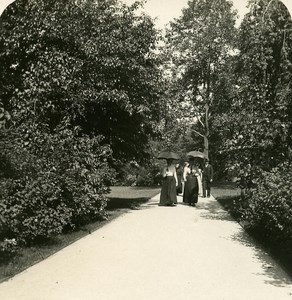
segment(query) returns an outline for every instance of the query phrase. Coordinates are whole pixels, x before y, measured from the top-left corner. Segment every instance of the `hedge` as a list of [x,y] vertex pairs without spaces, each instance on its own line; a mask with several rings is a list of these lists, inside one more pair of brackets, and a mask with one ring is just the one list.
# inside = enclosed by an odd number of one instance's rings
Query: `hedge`
[[13,252],[16,247],[33,243],[41,239],[46,239],[81,225],[92,220],[96,220],[106,217],[106,195],[109,191],[108,187],[114,175],[114,171],[109,166],[108,162],[111,152],[108,146],[101,146],[101,137],[90,137],[81,133],[78,128],[70,129],[60,129],[56,132],[52,133],[41,131],[36,130],[27,144],[14,136],[11,140],[2,136],[0,147],[6,150],[1,152],[1,165],[10,168],[2,169],[0,175],[0,252],[5,255]]

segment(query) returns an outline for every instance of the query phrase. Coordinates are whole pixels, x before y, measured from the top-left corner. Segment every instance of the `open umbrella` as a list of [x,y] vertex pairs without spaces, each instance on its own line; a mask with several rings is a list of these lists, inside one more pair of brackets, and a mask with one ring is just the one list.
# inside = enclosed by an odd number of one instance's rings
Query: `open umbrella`
[[175,160],[180,159],[179,155],[174,152],[165,151],[160,153],[159,154],[157,158],[160,159],[173,159]]
[[207,158],[207,156],[203,153],[199,151],[191,151],[187,153],[187,156],[190,157],[196,157],[203,158]]

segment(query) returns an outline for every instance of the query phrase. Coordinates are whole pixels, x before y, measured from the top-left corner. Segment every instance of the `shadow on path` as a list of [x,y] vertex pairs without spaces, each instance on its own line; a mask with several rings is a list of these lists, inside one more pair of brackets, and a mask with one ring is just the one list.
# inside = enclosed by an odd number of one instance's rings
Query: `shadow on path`
[[199,211],[204,211],[199,215],[205,219],[215,220],[230,221],[234,222],[234,220],[230,214],[222,208],[222,206],[215,200],[211,200],[207,202],[199,202],[196,207]]
[[[288,274],[281,269],[278,264],[257,240],[248,234],[232,216],[224,208],[215,198],[199,198],[197,205],[193,207],[181,202],[181,199],[178,199],[177,207],[184,206],[197,212],[201,219],[211,221],[233,222],[238,229],[235,234],[226,237],[227,239],[251,249],[253,254],[253,258],[260,262],[261,266],[262,272],[254,275],[259,275],[267,276],[268,280],[266,280],[266,284],[271,284],[278,287],[284,286],[288,284],[292,284],[292,281]],[[159,207],[159,196],[156,196],[149,201],[146,199],[135,199],[136,204],[132,203],[123,203],[128,207],[129,204],[132,209],[147,209],[154,208],[155,206]],[[175,211],[175,206],[170,208]]]
[[[265,275],[271,280],[267,280],[266,283],[274,285],[280,287],[284,286],[288,284],[292,284],[292,280],[290,276],[284,271],[280,267],[278,263],[273,259],[270,253],[254,238],[247,233],[244,229],[240,227],[241,230],[239,230],[228,238],[233,241],[251,249],[254,254],[254,258],[260,262],[263,270],[263,274],[255,274],[258,275]],[[207,202],[198,202],[197,209],[203,212],[199,215],[204,219],[212,221],[213,220],[228,222],[233,222],[240,226],[240,225],[216,200],[212,200]]]
[[266,250],[252,237],[243,230],[238,232],[230,237],[233,241],[241,244],[247,247],[252,249],[254,254],[255,258],[260,261],[262,265],[263,273],[259,273],[255,275],[266,275],[271,279],[266,281],[266,283],[275,285],[280,287],[288,284],[292,284],[292,280],[287,273],[284,272]]
[[135,198],[131,199],[123,198],[110,198],[110,200],[108,201],[106,209],[109,211],[119,209],[139,209],[141,205],[147,203],[149,199],[145,197],[140,197],[142,198]]

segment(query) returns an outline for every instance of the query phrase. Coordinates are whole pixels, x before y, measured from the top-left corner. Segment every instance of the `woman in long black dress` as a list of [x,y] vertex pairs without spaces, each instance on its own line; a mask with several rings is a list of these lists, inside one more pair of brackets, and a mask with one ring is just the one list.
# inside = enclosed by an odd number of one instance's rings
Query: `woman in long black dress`
[[175,165],[173,164],[173,160],[168,158],[167,162],[167,166],[163,169],[162,173],[163,179],[161,192],[160,197],[160,201],[159,205],[164,205],[173,206],[177,204],[176,185],[177,187],[178,182]]
[[178,183],[176,189],[176,193],[177,195],[181,195],[182,194],[182,190],[183,174],[183,170],[180,165],[181,164],[177,164],[175,165],[176,169]]
[[183,176],[185,181],[185,184],[183,198],[183,202],[188,204],[192,206],[195,206],[198,201],[199,184],[198,183],[199,170],[198,169],[194,164],[194,159],[190,157],[190,164],[189,166],[185,168]]

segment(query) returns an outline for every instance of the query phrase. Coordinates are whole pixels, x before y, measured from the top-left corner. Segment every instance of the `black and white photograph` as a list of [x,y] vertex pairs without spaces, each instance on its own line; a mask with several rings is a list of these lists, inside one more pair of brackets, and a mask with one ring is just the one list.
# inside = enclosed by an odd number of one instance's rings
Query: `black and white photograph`
[[0,0],[0,300],[292,300],[292,0]]

